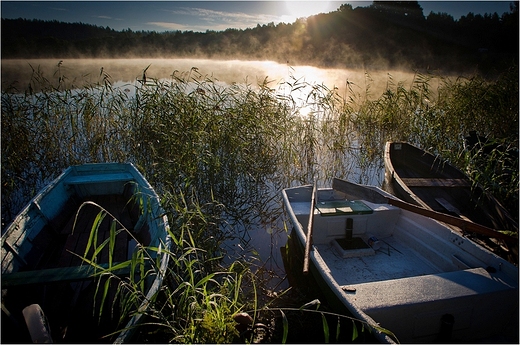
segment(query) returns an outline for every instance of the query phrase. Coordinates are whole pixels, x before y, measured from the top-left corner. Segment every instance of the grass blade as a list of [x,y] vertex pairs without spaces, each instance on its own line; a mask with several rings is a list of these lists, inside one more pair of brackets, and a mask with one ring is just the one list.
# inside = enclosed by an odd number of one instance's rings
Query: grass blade
[[[98,232],[99,228],[106,215],[106,213],[102,211],[97,214],[97,215],[94,221],[90,232],[88,241],[85,249],[84,256],[85,257],[87,257],[87,254],[92,246],[95,250],[97,246],[97,242]],[[95,252],[92,258],[93,262],[96,256],[96,253]]]
[[336,334],[336,344],[339,340],[340,331],[341,325],[341,321],[339,315],[337,319]]
[[283,328],[282,344],[286,344],[287,343],[288,331],[289,325],[288,320],[285,314],[281,309],[280,311],[282,316]]
[[109,263],[109,267],[111,267],[113,262],[113,255],[115,247],[116,239],[116,227],[117,223],[115,219],[113,219],[110,230],[109,235],[110,240],[109,241],[109,251],[108,255]]
[[356,320],[352,320],[352,341],[354,341],[358,336],[358,332],[357,327],[355,321]]
[[324,334],[324,341],[325,343],[329,343],[330,334],[329,330],[329,326],[326,318],[324,314],[322,313],[321,312],[323,330]]

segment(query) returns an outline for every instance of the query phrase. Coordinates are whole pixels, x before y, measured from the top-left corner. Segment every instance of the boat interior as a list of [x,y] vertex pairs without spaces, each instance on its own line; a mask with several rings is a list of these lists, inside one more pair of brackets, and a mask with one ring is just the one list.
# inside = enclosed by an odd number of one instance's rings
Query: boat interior
[[[115,298],[115,292],[110,292],[106,303],[107,307],[102,316],[94,312],[96,304],[99,308],[101,294],[98,290],[98,283],[90,278],[94,269],[80,258],[94,259],[97,264],[107,264],[109,260],[109,244],[97,253],[93,251],[112,235],[115,243],[110,250],[113,264],[130,259],[137,242],[148,246],[151,242],[149,224],[140,220],[143,213],[139,206],[140,199],[135,198],[136,186],[128,181],[133,177],[129,174],[105,176],[106,182],[93,184],[91,177],[69,176],[65,182],[54,186],[39,198],[35,198],[21,213],[11,230],[2,237],[2,342],[31,342],[21,312],[27,305],[38,304],[49,320],[54,341],[64,342],[99,342],[101,337],[113,331],[116,320],[112,319],[111,301]],[[95,243],[90,240],[94,228],[97,223],[97,239]],[[114,218],[109,215],[98,221],[102,209],[108,211]],[[117,231],[124,227],[130,231]],[[115,217],[121,223],[114,223]],[[110,284],[117,287],[117,281]],[[110,341],[110,337],[100,341]],[[107,281],[101,278],[102,285]]]
[[[432,341],[430,337],[438,332],[438,322],[433,322],[430,328],[422,326],[430,319],[439,320],[444,310],[449,310],[457,320],[472,320],[472,329],[478,337],[478,329],[506,323],[512,313],[518,313],[518,272],[516,267],[488,252],[484,252],[475,243],[429,218],[418,216],[386,203],[374,203],[364,200],[353,200],[351,196],[333,189],[318,189],[314,211],[312,239],[317,260],[327,265],[329,275],[357,305],[375,320],[382,320],[382,326],[413,337],[401,341]],[[312,185],[300,188],[287,189],[286,194],[296,218],[306,233],[308,225]],[[454,329],[469,329],[467,322],[458,321]],[[404,311],[410,315],[407,322],[395,317]],[[504,308],[503,299],[513,302],[510,306]],[[489,315],[501,315],[491,320]]]
[[[22,211],[10,233],[4,235],[2,239],[3,250],[7,249],[7,254],[2,257],[2,273],[8,273],[13,272],[75,266],[79,265],[83,262],[79,256],[83,256],[97,217],[104,209],[118,220],[117,229],[126,228],[132,232],[139,219],[140,213],[138,200],[134,199],[134,189],[131,183],[123,185],[118,190],[114,190],[107,194],[88,192],[84,186],[79,186],[78,179],[70,180],[64,188],[68,190],[59,197],[54,196],[52,192],[46,195],[40,200],[33,200],[26,209]],[[122,261],[128,258],[130,236],[124,230],[117,233],[117,247],[114,251],[114,261]],[[97,228],[98,245],[109,237],[113,218],[106,215]],[[150,240],[147,229],[140,229],[145,231],[134,232],[141,242],[146,245]],[[108,247],[97,255],[97,263],[106,263],[108,259]],[[55,204],[59,204],[59,211],[54,214],[45,208],[56,208]],[[81,189],[80,193],[77,188]]]
[[[392,143],[389,148],[393,172],[415,196],[415,202],[423,203],[433,210],[457,216],[469,217],[473,222],[497,229],[505,229],[515,231],[517,227],[512,226],[510,218],[504,208],[491,196],[487,194],[477,185],[473,185],[470,179],[460,171],[438,157],[405,143]],[[412,198],[407,191],[402,191],[399,187],[389,184],[386,188],[394,189],[394,193],[404,199]],[[413,203],[412,199],[408,200]]]

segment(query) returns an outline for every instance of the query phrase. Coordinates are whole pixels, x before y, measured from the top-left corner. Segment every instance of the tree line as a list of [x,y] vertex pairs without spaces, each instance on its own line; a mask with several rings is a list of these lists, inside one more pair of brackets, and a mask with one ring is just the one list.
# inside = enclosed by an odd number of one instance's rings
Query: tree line
[[482,15],[470,13],[457,20],[447,13],[431,13],[426,16],[417,1],[374,1],[370,6],[353,8],[348,4],[343,4],[335,11],[298,19],[292,23],[258,25],[254,28],[199,32],[187,31],[172,31],[168,32],[117,30],[81,23],[17,19],[2,19],[2,58],[98,58],[163,57],[178,58],[193,57],[227,59],[268,59],[293,65],[308,64],[325,67],[378,69],[405,67],[420,70],[459,71],[489,73],[499,72],[514,64],[518,64],[519,38],[518,1],[510,4],[511,11],[500,15],[496,13]]

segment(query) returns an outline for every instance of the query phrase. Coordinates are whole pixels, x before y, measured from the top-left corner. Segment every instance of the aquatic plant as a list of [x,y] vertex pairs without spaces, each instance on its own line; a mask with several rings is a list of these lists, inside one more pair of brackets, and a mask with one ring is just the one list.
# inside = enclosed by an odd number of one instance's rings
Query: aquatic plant
[[[116,320],[119,327],[105,337],[112,339],[121,332],[134,341],[145,342],[158,340],[179,343],[230,343],[239,341],[254,342],[258,335],[258,329],[263,329],[267,334],[263,341],[280,341],[286,344],[290,326],[286,314],[296,311],[319,315],[322,319],[324,339],[328,342],[329,337],[344,338],[346,333],[354,342],[360,334],[373,332],[365,323],[349,316],[319,310],[320,302],[316,300],[307,303],[297,309],[288,307],[272,307],[273,299],[261,307],[256,284],[258,278],[248,263],[237,260],[224,268],[211,253],[196,247],[191,231],[204,226],[206,216],[196,210],[200,207],[184,199],[183,207],[177,208],[176,214],[171,214],[177,227],[169,232],[173,244],[170,252],[163,242],[158,247],[146,247],[138,243],[129,260],[121,262],[112,261],[116,238],[122,230],[132,237],[132,233],[104,208],[91,202],[84,203],[79,210],[87,205],[97,206],[100,210],[92,226],[88,242],[81,259],[94,267],[97,279],[96,300],[100,302],[93,308],[100,321],[103,313],[108,313]],[[164,275],[162,287],[154,296],[148,296],[149,279],[157,275]],[[110,222],[110,235],[102,241],[98,241],[98,228],[105,218]],[[276,338],[276,325],[272,323],[262,324],[258,320],[275,320],[274,313],[281,316],[283,325],[278,327],[284,334],[280,340]],[[99,266],[97,261],[102,252],[108,253],[108,266]],[[161,258],[164,254],[169,256],[169,264],[164,272],[161,267]],[[124,328],[130,317],[138,317],[142,321]],[[329,329],[330,318],[337,321],[334,334]],[[349,327],[340,326],[340,319],[347,320]],[[128,268],[129,275],[121,275],[117,272]],[[115,295],[110,294],[110,287],[116,285]],[[382,328],[377,329],[392,336],[391,332]],[[281,292],[274,299],[280,298],[285,292]],[[134,199],[139,205],[141,196]]]

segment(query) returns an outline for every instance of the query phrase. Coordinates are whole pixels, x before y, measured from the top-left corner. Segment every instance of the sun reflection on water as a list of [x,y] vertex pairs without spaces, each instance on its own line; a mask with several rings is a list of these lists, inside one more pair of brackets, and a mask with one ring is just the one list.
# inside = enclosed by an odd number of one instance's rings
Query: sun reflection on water
[[[207,76],[227,84],[240,83],[256,86],[265,80],[269,81],[269,87],[276,89],[280,84],[287,83],[303,82],[313,85],[322,85],[332,90],[336,88],[339,95],[344,97],[347,93],[347,82],[352,86],[354,91],[363,94],[368,83],[370,83],[370,91],[375,99],[386,89],[390,74],[393,80],[403,83],[405,87],[409,86],[413,81],[415,73],[411,71],[368,71],[356,69],[328,69],[309,66],[293,66],[289,64],[270,61],[215,60],[205,59],[153,59],[142,58],[138,59],[71,59],[63,60],[58,71],[58,60],[54,59],[11,60],[3,59],[1,75],[2,79],[2,91],[12,85],[22,92],[27,88],[31,79],[32,69],[40,69],[48,80],[57,83],[59,76],[63,78],[65,84],[74,87],[81,87],[89,83],[102,82],[101,69],[110,75],[112,83],[132,84],[142,78],[143,70],[149,66],[146,72],[148,79],[172,79],[173,75],[189,74],[195,66],[198,73],[189,75],[193,78],[198,77],[201,81]],[[370,81],[367,80],[367,73],[370,77]]]

